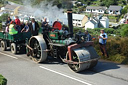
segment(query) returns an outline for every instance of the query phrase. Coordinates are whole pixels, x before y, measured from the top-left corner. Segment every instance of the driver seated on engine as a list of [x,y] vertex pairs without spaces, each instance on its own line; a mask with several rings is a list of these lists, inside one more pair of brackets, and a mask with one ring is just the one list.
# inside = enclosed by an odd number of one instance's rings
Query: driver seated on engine
[[62,28],[64,34],[67,35],[70,33],[65,29],[67,28]]

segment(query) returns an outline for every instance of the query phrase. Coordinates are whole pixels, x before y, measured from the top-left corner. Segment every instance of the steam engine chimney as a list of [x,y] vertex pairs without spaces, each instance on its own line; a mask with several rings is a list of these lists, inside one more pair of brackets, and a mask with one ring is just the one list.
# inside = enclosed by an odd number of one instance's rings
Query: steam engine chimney
[[68,21],[69,29],[70,37],[73,37],[73,28],[72,15],[72,10],[67,10]]

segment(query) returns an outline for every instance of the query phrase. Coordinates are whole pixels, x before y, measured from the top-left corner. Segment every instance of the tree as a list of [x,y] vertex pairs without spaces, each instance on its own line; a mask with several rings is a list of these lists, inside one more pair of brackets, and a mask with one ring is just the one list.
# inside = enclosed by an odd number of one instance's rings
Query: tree
[[8,20],[7,19],[9,14],[5,14],[7,13],[3,14],[4,15],[0,16],[0,22]]
[[122,11],[122,14],[126,14],[128,11],[128,5],[127,6],[126,5]]
[[121,31],[122,29],[121,34],[123,37],[128,37],[128,24],[127,23],[126,25],[122,26],[122,27]]

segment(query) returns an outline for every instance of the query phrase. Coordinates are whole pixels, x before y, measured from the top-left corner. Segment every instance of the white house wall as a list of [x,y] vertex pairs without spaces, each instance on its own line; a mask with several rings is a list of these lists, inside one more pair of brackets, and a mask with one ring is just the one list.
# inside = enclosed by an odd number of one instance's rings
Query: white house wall
[[93,23],[89,21],[89,23],[88,21],[85,25],[85,30],[87,30],[87,28],[95,29],[94,28],[96,27]]
[[106,28],[109,28],[109,19],[107,19],[106,22]]
[[102,15],[105,11],[101,9],[97,9],[93,10],[95,9],[90,9],[90,10],[89,12],[86,8],[86,12],[88,13],[92,13],[90,12],[95,13],[102,13]]
[[100,20],[100,24],[104,27],[102,28],[109,28],[109,19],[104,19],[106,20]]
[[82,27],[82,21],[80,20],[81,21],[77,20],[73,20],[73,26]]
[[118,11],[113,11],[109,10],[109,14],[113,14],[120,15],[122,13],[120,11],[116,12]]

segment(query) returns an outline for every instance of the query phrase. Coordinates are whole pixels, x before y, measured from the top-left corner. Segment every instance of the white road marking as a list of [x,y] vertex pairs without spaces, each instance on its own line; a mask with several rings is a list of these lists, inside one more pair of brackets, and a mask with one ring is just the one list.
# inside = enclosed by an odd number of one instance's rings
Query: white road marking
[[65,74],[52,70],[42,66],[38,66],[41,68],[46,70],[60,75],[71,79],[79,82],[87,85],[93,85],[91,84],[86,82],[78,79],[76,78],[74,78]]
[[11,58],[18,59],[18,58],[7,54],[0,52],[0,54],[7,56]]

